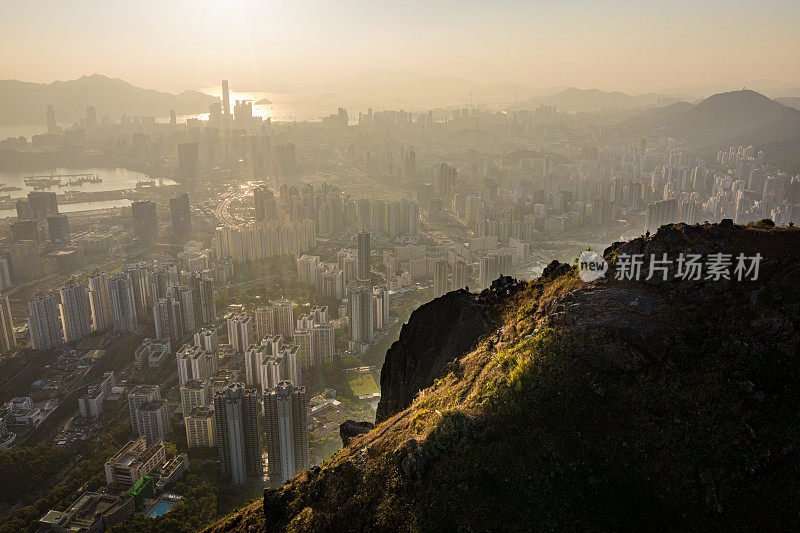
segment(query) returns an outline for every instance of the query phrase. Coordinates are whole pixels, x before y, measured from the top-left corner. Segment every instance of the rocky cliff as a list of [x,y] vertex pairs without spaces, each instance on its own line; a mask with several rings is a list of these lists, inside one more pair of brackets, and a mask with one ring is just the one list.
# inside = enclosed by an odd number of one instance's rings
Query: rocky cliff
[[[426,308],[426,320],[410,319],[404,339],[387,354],[388,376],[381,381],[387,399],[375,428],[362,435],[353,435],[348,446],[321,466],[298,475],[280,489],[268,489],[262,502],[220,521],[212,530],[332,531],[681,530],[797,529],[800,523],[800,231],[795,228],[741,227],[729,223],[699,226],[671,225],[651,236],[613,245],[603,253],[611,267],[606,278],[584,284],[571,266],[553,263],[539,280],[520,284],[516,291],[495,291],[488,313],[475,295],[445,296],[454,316]],[[757,279],[685,279],[684,264],[673,263],[663,275],[633,281],[614,277],[633,253],[658,257],[685,254],[762,256]],[[459,317],[467,307],[469,332],[448,316]],[[445,322],[449,327],[427,324],[427,319]]]
[[478,294],[470,293],[463,289],[450,292],[423,305],[413,312],[407,323],[403,325],[398,340],[394,342],[388,351],[381,372],[381,399],[377,408],[376,422],[380,422],[408,407],[419,392],[431,386],[448,364],[469,352],[475,345],[498,321],[502,302],[521,286],[508,276],[495,281],[490,288]]

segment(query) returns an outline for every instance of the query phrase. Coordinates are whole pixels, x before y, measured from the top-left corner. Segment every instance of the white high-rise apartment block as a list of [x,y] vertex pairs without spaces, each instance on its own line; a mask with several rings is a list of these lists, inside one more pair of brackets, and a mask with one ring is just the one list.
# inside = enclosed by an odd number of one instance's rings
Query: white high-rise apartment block
[[11,313],[9,300],[7,296],[0,296],[0,351],[4,352],[15,348],[17,344],[14,331],[14,327]]
[[208,350],[216,353],[220,346],[218,333],[215,326],[207,326],[196,331],[194,335],[194,344],[201,347],[205,350]]
[[249,479],[262,479],[263,463],[258,423],[258,414],[261,409],[258,395],[255,390],[246,389],[242,383],[233,383],[223,390],[216,393],[214,399],[214,406],[216,430],[216,440],[222,476],[237,485],[243,484]]
[[182,326],[182,330],[187,332],[195,330],[199,323],[196,316],[194,289],[184,285],[175,285],[168,290],[168,294],[171,295],[172,299],[180,302]]
[[157,340],[169,342],[170,336],[170,302],[165,298],[159,298],[153,306],[153,316],[156,336]]
[[302,370],[299,364],[299,351],[298,346],[291,344],[285,344],[281,335],[266,337],[259,346],[251,345],[245,353],[245,364],[246,378],[250,387],[258,389],[263,393],[275,387],[280,381],[287,380],[301,385],[302,379]]
[[271,306],[258,306],[254,313],[254,328],[256,341],[259,341],[268,335],[272,335],[275,334],[275,328],[274,311]]
[[143,431],[140,427],[137,412],[141,406],[152,401],[161,399],[160,388],[156,385],[137,385],[128,394],[128,403],[131,426],[135,435],[142,435]]
[[281,484],[294,476],[298,472],[309,468],[309,448],[308,437],[306,392],[304,387],[297,387],[286,381],[282,381],[264,396],[264,406],[266,421],[267,450],[269,459],[268,464],[268,471],[271,484]]
[[92,328],[96,331],[101,331],[112,327],[114,318],[107,275],[103,272],[93,272],[88,279],[88,285],[92,323]]
[[251,316],[246,313],[231,313],[226,318],[228,333],[228,340],[233,349],[237,353],[243,353],[253,342],[253,322]]
[[31,341],[33,348],[43,350],[61,346],[64,342],[59,310],[59,297],[55,294],[39,294],[29,304],[28,322]]
[[296,260],[298,277],[298,282],[307,285],[316,286],[317,280],[317,267],[320,262],[320,256],[304,255]]
[[213,359],[217,356],[216,352],[205,350],[199,346],[187,343],[183,345],[176,354],[176,360],[178,369],[179,385],[183,386],[190,380],[205,380],[209,378],[213,375],[214,365]]
[[335,342],[333,325],[327,322],[328,312],[327,306],[312,309],[308,315],[302,315],[298,318],[296,329],[293,335],[294,341],[298,348],[298,355],[302,369],[306,369],[312,366],[333,362],[335,353]]
[[352,289],[349,296],[349,312],[351,340],[361,344],[369,344],[372,340],[374,334],[373,311],[373,293],[372,289],[366,286],[360,285]]
[[389,299],[388,288],[384,286],[377,286],[372,288],[373,298],[372,296],[373,307],[373,324],[374,330],[381,331],[388,326],[389,318]]
[[63,333],[65,342],[69,343],[80,340],[91,332],[91,315],[88,291],[85,285],[77,283],[71,280],[68,284],[59,291],[61,302],[59,307]]
[[145,437],[147,442],[151,443],[161,440],[169,440],[172,434],[169,413],[168,401],[165,399],[160,399],[147,402],[139,406],[135,413],[139,430],[139,434]]
[[288,300],[280,300],[272,304],[274,312],[275,328],[274,333],[277,334],[283,335],[284,339],[290,339],[295,329],[294,308],[293,302]]
[[113,276],[109,280],[109,290],[111,301],[115,330],[130,332],[135,331],[137,327],[137,309],[133,282],[130,274],[124,272]]

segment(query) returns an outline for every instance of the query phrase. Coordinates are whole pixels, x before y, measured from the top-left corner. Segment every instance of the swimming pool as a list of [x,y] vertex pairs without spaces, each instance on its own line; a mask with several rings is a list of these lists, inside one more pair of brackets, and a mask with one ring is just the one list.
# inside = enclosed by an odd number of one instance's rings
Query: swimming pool
[[163,501],[159,501],[149,512],[147,516],[151,518],[155,518],[167,513],[171,508],[173,504],[170,502]]

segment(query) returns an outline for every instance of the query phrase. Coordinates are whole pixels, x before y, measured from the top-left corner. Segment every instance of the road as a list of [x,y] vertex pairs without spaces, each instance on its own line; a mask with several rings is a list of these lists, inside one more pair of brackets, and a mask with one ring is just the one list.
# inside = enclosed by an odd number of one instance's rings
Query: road
[[243,224],[232,217],[228,211],[232,202],[235,200],[239,200],[245,197],[249,189],[250,188],[240,188],[225,195],[217,207],[214,213],[217,218],[222,225],[235,228],[239,227]]

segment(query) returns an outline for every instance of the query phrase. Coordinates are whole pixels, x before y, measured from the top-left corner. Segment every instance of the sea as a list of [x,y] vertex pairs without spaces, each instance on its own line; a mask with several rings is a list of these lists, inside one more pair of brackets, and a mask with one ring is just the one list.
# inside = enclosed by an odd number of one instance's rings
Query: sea
[[[68,191],[93,192],[121,190],[135,188],[137,182],[149,179],[146,175],[140,172],[119,168],[108,168],[90,167],[76,168],[58,167],[47,171],[21,172],[0,172],[0,186],[18,187],[19,190],[7,191],[0,191],[0,195],[4,196],[9,195],[13,199],[23,197],[35,189],[31,186],[26,185],[24,181],[26,177],[77,174],[93,174],[99,176],[103,182],[97,183],[86,183],[69,185],[62,187],[55,185],[43,190],[54,192],[61,194]],[[59,211],[65,213],[96,210],[130,206],[130,199],[116,199],[64,204],[59,205]],[[156,180],[156,186],[177,184],[169,178],[161,178]],[[16,211],[12,209],[0,210],[0,217],[16,216]],[[67,184],[68,178],[62,178],[62,183]]]

